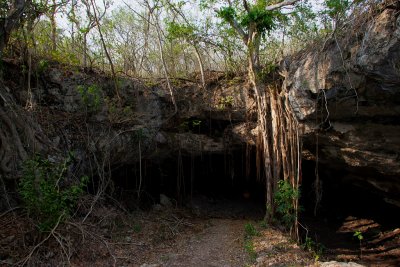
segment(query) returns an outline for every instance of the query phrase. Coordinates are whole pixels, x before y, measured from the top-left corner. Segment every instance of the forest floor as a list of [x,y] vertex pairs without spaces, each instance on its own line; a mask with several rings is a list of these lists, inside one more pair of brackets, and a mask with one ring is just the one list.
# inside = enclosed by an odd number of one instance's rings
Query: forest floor
[[[130,266],[147,267],[176,266],[231,266],[235,267],[244,266],[320,266],[314,260],[335,260],[360,262],[370,266],[398,266],[399,240],[400,233],[398,229],[385,231],[371,241],[366,234],[365,238],[362,258],[360,261],[358,244],[346,249],[341,242],[335,249],[328,249],[320,256],[310,249],[306,250],[295,243],[289,236],[279,229],[262,223],[263,208],[250,202],[206,198],[202,197],[194,200],[191,208],[177,208],[157,205],[150,211],[123,212],[114,206],[96,205],[87,220],[82,223],[82,218],[69,221],[59,226],[50,233],[45,233],[40,236],[22,211],[13,211],[0,217],[0,266],[24,265],[28,266],[113,266],[126,267]],[[332,234],[327,240],[321,240],[328,246],[335,242],[340,235],[324,228],[319,224],[309,224],[312,228]],[[352,233],[353,225],[372,225],[370,221],[348,220],[344,227]],[[40,239],[45,241],[40,244]]]
[[244,228],[248,220],[240,219],[211,219],[203,222],[204,226],[204,230],[189,236],[180,236],[174,245],[160,250],[153,251],[150,257],[145,261],[149,264],[154,264],[154,266],[244,266],[251,261],[244,248]]
[[173,224],[168,226],[168,230],[175,229],[177,224],[182,225],[181,231],[174,236],[169,242],[162,242],[154,245],[141,260],[128,266],[156,267],[167,266],[197,266],[201,267],[255,266],[268,266],[279,265],[304,266],[312,263],[312,256],[300,248],[286,235],[279,231],[267,226],[262,223],[263,213],[262,207],[256,205],[250,201],[235,201],[223,199],[213,199],[202,196],[193,200],[191,211],[180,213],[179,218],[172,212],[169,216],[175,217]]
[[[122,214],[116,207],[96,205],[87,220],[71,220],[59,226],[51,233],[37,234],[23,212],[10,212],[0,218],[0,266],[8,266],[25,264],[29,266],[60,266],[64,265],[75,266],[140,266],[145,267],[172,266],[266,266],[286,262],[293,266],[304,266],[313,258],[300,248],[284,234],[260,223],[263,215],[262,208],[246,201],[230,201],[222,199],[202,198],[194,200],[191,208],[181,208],[156,206],[150,211],[139,211]],[[47,237],[50,237],[39,246],[36,245]]]

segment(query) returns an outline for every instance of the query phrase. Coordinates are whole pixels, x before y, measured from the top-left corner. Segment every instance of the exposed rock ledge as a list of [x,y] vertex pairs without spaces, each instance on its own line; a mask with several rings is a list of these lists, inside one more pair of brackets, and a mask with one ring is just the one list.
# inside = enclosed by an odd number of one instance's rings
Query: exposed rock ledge
[[[143,157],[165,157],[177,149],[190,153],[223,153],[229,147],[239,147],[244,143],[254,144],[255,135],[254,102],[244,81],[240,78],[222,80],[222,75],[218,73],[208,73],[210,82],[207,90],[202,90],[194,83],[183,82],[176,85],[176,97],[179,108],[178,118],[169,118],[173,111],[168,93],[161,84],[153,85],[121,78],[120,82],[123,106],[119,106],[113,101],[112,82],[104,75],[82,73],[51,66],[46,72],[40,75],[34,93],[37,109],[31,117],[38,121],[51,143],[52,150],[62,155],[68,150],[76,151],[76,157],[82,163],[81,170],[90,155],[110,151],[107,156],[112,166],[135,163],[138,159],[139,138]],[[304,140],[305,158],[315,159],[315,146],[318,142],[320,167],[342,172],[350,183],[373,189],[390,203],[400,206],[400,58],[400,29],[399,4],[397,3],[380,11],[361,23],[359,28],[349,27],[354,34],[342,33],[320,45],[320,49],[306,50],[286,61],[284,85],[290,91],[290,101],[305,130]],[[17,64],[7,63],[5,84],[0,88],[2,95],[8,95],[17,105],[24,106],[27,97]],[[84,112],[85,106],[77,89],[79,85],[94,85],[100,86],[101,99],[106,99],[97,112]],[[180,126],[195,119],[205,123],[223,124],[218,133],[200,132],[180,128]],[[6,174],[2,169],[4,177],[17,177],[11,172]],[[90,140],[88,144],[82,144],[82,140]],[[319,128],[318,137],[317,143],[315,134]]]
[[[373,16],[346,26],[350,30],[329,39],[325,44],[321,44],[322,49],[314,49],[306,51],[291,59],[285,74],[284,86],[290,91],[290,102],[306,130],[305,145],[310,159],[314,156],[317,142],[319,147],[319,161],[322,167],[327,167],[347,173],[346,178],[349,182],[368,187],[385,197],[387,201],[400,207],[400,50],[400,3],[396,3],[379,11]],[[319,131],[318,142],[314,133],[317,127],[325,129]]]

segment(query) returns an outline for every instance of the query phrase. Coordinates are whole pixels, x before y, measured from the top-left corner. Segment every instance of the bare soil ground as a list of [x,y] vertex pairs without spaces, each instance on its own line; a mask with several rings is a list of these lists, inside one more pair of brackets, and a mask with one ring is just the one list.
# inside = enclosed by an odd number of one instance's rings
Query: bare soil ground
[[[114,207],[97,205],[85,222],[80,219],[69,220],[59,226],[51,233],[38,234],[34,227],[20,209],[0,216],[0,266],[96,266],[140,266],[144,267],[175,266],[252,266],[256,267],[267,266],[314,266],[315,253],[303,249],[293,242],[289,236],[270,226],[261,226],[259,209],[251,203],[208,199],[199,199],[191,209],[160,208],[145,212],[141,211],[128,213],[124,213]],[[354,261],[370,266],[399,266],[400,229],[380,229],[375,222],[350,218],[335,233],[328,229],[323,229],[321,224],[307,226],[329,234],[318,240],[328,248],[320,260]],[[357,229],[363,231],[364,236],[361,259],[358,243],[351,240],[353,233]],[[256,227],[258,233],[250,238],[246,238],[245,225],[250,223]]]
[[145,261],[149,264],[154,264],[158,266],[245,266],[250,260],[244,248],[244,225],[249,221],[241,219],[211,219],[201,223],[205,223],[205,228],[201,231],[190,236],[179,237],[173,246],[155,252]]

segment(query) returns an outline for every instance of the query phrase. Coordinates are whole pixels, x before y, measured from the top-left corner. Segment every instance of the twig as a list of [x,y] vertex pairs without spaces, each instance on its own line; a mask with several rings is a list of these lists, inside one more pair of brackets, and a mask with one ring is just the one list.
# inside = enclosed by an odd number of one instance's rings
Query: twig
[[[84,236],[84,232],[85,233],[101,241],[107,249],[110,255],[113,259],[113,265],[114,267],[116,266],[117,258],[111,251],[109,244],[114,244],[108,242],[101,236],[93,232],[86,230],[81,226],[75,223],[70,222],[67,224],[69,224],[79,229],[82,233]],[[87,224],[85,224],[85,225],[93,227],[93,225]]]
[[[65,255],[68,262],[68,266],[72,265],[71,264],[70,260],[71,256],[70,255],[67,251],[62,241],[62,236],[58,233],[54,231],[54,233],[52,233],[52,235],[59,244],[62,250]],[[69,248],[68,250],[70,250]]]
[[61,219],[64,215],[64,213],[62,213],[59,217],[57,222],[56,224],[50,232],[48,236],[35,246],[26,257],[22,260],[16,263],[15,265],[24,266],[30,259],[36,250],[52,236],[53,236],[55,231],[58,227],[60,223]]
[[110,255],[113,259],[114,263],[113,261],[113,267],[115,267],[116,266],[117,258],[111,251],[111,250],[108,244],[109,244],[104,238],[94,233],[89,232],[87,231],[88,234],[98,238],[103,243],[107,249]]
[[13,208],[12,208],[4,212],[0,215],[0,219],[1,218],[10,212],[14,211],[15,210],[20,209],[22,208],[18,206]]

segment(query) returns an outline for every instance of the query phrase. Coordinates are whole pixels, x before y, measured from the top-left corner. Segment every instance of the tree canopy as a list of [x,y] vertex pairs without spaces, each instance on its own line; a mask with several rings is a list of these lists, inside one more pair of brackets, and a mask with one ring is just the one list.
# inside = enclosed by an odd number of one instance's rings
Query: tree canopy
[[[247,48],[251,47],[258,51],[260,65],[268,65],[282,57],[300,50],[309,42],[325,36],[334,30],[336,23],[340,23],[340,18],[347,16],[349,10],[365,3],[367,1],[335,0],[326,0],[319,5],[307,0],[287,0],[283,1],[269,0],[242,1],[222,0],[181,1],[173,0],[152,1],[138,0],[112,2],[108,0],[7,0],[0,3],[0,49],[7,56],[23,56],[28,41],[21,42],[25,37],[33,46],[32,53],[34,57],[40,57],[86,67],[96,67],[111,71],[111,65],[115,65],[115,71],[140,77],[160,76],[164,75],[159,49],[156,24],[159,25],[162,46],[169,76],[186,76],[200,70],[241,71],[246,69]],[[156,15],[158,23],[151,20]],[[111,60],[107,60],[107,52]],[[101,39],[106,42],[103,46]]]

